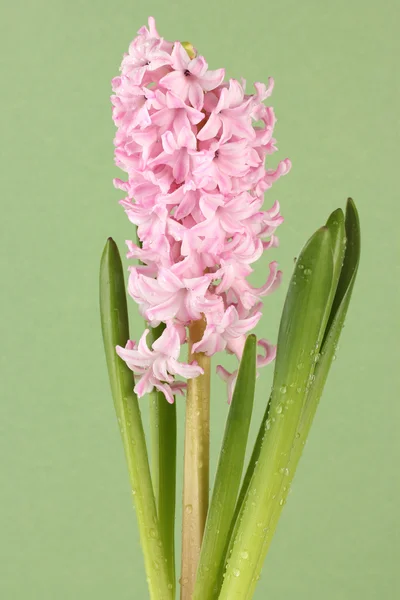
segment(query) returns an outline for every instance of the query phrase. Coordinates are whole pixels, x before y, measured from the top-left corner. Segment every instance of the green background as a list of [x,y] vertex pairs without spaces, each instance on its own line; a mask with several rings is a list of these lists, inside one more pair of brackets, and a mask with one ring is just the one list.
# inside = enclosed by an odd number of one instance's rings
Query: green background
[[[280,151],[269,164],[289,155],[293,170],[267,193],[268,204],[279,198],[286,223],[280,228],[280,246],[258,263],[256,282],[264,281],[268,261],[277,258],[285,273],[282,288],[266,300],[264,317],[256,332],[275,341],[279,316],[295,257],[308,236],[351,194],[359,206],[363,232],[362,265],[339,350],[295,483],[257,589],[256,599],[315,600],[394,599],[399,593],[398,491],[396,462],[399,410],[398,304],[399,134],[398,1],[294,0],[233,2],[225,0],[134,2],[126,0],[12,0],[1,8],[1,242],[1,386],[0,597],[6,600],[126,600],[147,598],[145,577],[123,455],[109,390],[100,336],[98,308],[98,262],[106,236],[113,235],[121,247],[134,233],[117,202],[122,195],[113,189],[113,127],[110,111],[110,82],[131,39],[150,13],[156,17],[160,32],[168,39],[190,40],[207,58],[212,69],[225,65],[229,76],[246,77],[248,84],[274,75],[277,84],[272,99],[278,118],[276,134]],[[227,410],[224,387],[216,381],[212,409],[212,467],[214,468]],[[267,367],[259,378],[254,425],[264,409],[273,370]],[[132,303],[132,338],[138,337],[143,327]],[[183,400],[179,400],[179,470],[181,474]]]

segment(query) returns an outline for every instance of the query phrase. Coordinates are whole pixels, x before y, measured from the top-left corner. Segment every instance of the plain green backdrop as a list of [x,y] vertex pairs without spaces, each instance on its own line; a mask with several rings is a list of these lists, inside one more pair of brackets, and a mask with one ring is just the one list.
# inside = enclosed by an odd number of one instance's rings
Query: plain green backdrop
[[[108,386],[99,327],[98,302],[98,262],[106,236],[113,235],[123,251],[124,240],[133,236],[132,228],[117,203],[121,196],[111,184],[118,172],[113,162],[110,82],[131,39],[150,14],[156,17],[159,30],[167,39],[190,40],[207,58],[211,68],[226,66],[228,76],[247,78],[248,84],[274,76],[276,84],[272,99],[278,118],[276,133],[279,150],[269,164],[289,155],[294,169],[267,193],[268,206],[279,198],[286,223],[280,228],[280,246],[258,263],[256,282],[264,281],[268,261],[276,258],[285,272],[282,288],[266,300],[264,317],[256,332],[275,341],[279,317],[295,256],[311,233],[351,194],[359,206],[363,239],[361,269],[338,354],[300,467],[257,590],[256,599],[297,600],[390,600],[399,597],[398,487],[399,375],[399,122],[399,5],[397,1],[307,0],[254,1],[204,0],[200,2],[127,0],[14,0],[3,4],[0,20],[1,109],[0,114],[1,179],[1,386],[0,597],[5,600],[146,600],[147,589],[125,464]],[[224,387],[216,380],[212,409],[212,469],[215,463],[227,412]],[[252,435],[266,402],[273,369],[267,367],[259,378]],[[179,400],[179,471],[181,475],[183,400]],[[143,327],[132,303],[132,337],[138,337]]]

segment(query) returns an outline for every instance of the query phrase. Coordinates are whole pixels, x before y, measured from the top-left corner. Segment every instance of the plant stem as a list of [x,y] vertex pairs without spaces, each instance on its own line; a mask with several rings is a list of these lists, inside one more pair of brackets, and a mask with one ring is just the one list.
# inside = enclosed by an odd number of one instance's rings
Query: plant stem
[[192,345],[201,339],[206,323],[202,320],[192,323],[189,329],[189,362],[195,360],[204,369],[204,374],[188,381],[186,406],[184,464],[183,501],[182,534],[182,562],[181,585],[181,600],[191,600],[195,582],[196,573],[208,508],[209,488],[209,424],[210,402],[210,358],[202,353],[192,353]]
[[212,497],[207,518],[196,579],[193,600],[210,600],[217,598],[224,570],[225,549],[226,543],[230,530],[241,480],[248,436],[253,406],[256,375],[256,355],[257,341],[255,335],[249,335],[245,345],[231,404],[229,411],[213,489]]

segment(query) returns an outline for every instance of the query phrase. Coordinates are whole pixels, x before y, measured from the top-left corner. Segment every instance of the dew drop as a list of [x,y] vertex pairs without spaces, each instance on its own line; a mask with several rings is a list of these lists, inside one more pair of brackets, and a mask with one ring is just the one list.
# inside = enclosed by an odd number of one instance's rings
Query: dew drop
[[235,567],[232,571],[232,572],[235,577],[239,577],[240,575],[240,570],[236,568]]
[[287,386],[286,385],[282,385],[280,388],[280,392],[283,394],[286,394],[287,390]]
[[266,424],[265,426],[266,430],[269,430],[271,426],[271,419],[267,419]]
[[243,551],[240,553],[240,557],[244,560],[247,560],[249,556],[249,553],[247,551]]
[[304,269],[304,265],[300,264],[298,266],[299,269]]
[[189,504],[185,506],[185,511],[187,514],[191,514],[193,509],[192,505],[190,504]]
[[157,538],[157,534],[156,530],[152,528],[151,530],[150,528],[149,534],[151,538],[155,539]]
[[304,275],[310,275],[312,274],[312,270],[307,268],[308,269],[304,269]]
[[276,407],[276,413],[281,414],[283,409],[282,410],[282,405],[280,404],[279,403]]

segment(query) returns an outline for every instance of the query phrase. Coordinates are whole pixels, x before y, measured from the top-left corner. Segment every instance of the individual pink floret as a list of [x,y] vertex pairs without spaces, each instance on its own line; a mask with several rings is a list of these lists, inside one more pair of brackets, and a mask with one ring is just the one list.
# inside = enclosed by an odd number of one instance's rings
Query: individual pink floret
[[203,108],[204,100],[204,92],[212,90],[216,88],[222,83],[225,73],[225,69],[220,69],[213,71],[208,71],[208,65],[203,56],[197,56],[191,60],[187,52],[179,42],[175,42],[171,55],[171,63],[173,71],[164,76],[159,82],[161,86],[173,91],[183,100],[188,99],[190,103],[195,109],[200,110]]
[[137,345],[129,340],[125,348],[117,345],[116,349],[117,353],[137,376],[134,391],[140,397],[151,391],[154,387],[164,393],[168,402],[173,403],[173,394],[177,392],[181,393],[183,388],[182,383],[174,381],[174,376],[178,375],[188,379],[196,377],[203,373],[203,369],[195,363],[189,364],[179,362],[180,338],[178,331],[173,325],[169,325],[158,339],[152,345],[152,350],[148,347],[146,339],[150,329],[145,330]]

